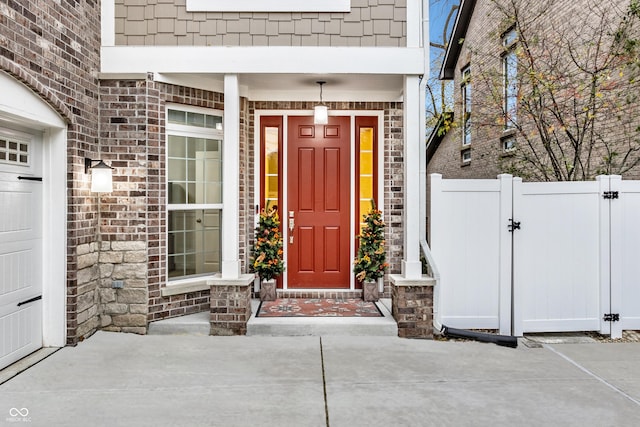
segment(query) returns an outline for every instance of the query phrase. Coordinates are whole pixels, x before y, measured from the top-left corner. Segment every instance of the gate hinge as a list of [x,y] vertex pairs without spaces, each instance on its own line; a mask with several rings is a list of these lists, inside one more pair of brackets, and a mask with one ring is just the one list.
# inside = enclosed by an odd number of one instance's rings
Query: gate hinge
[[605,313],[604,316],[603,320],[606,321],[611,322],[615,322],[620,320],[619,317],[619,313]]
[[36,177],[22,176],[18,176],[17,179],[20,180],[34,181],[38,181],[40,182],[43,180],[42,177]]
[[518,230],[521,228],[520,225],[521,224],[518,220],[517,222],[510,218],[509,220],[510,224],[508,226],[509,232],[513,232],[514,230]]
[[617,191],[605,191],[603,194],[603,198],[606,199],[618,199],[619,197],[619,192]]

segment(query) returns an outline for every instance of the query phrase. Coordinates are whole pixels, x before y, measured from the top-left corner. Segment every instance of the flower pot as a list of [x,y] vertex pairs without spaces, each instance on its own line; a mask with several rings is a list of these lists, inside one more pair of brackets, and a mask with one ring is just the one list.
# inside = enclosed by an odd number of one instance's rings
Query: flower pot
[[277,299],[276,290],[276,279],[271,279],[273,280],[262,281],[260,288],[260,301],[273,301]]
[[377,281],[364,281],[363,284],[363,300],[367,302],[374,302],[379,300],[379,289]]

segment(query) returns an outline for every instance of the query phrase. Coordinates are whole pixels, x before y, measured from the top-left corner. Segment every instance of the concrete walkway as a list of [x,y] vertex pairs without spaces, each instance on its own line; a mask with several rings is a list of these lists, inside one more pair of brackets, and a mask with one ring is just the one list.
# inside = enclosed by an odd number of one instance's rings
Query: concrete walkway
[[0,386],[0,425],[65,426],[317,426],[346,427],[377,426],[640,426],[640,344],[552,344],[533,349],[522,345],[515,350],[484,343],[413,340],[390,337],[219,337],[178,335],[152,336],[99,332],[74,348],[64,348]]

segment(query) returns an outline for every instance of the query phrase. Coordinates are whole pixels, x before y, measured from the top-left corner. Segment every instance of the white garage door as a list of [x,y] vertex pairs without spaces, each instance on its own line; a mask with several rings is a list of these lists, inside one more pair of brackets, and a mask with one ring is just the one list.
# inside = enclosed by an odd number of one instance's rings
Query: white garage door
[[0,128],[0,369],[12,363],[42,347],[42,215],[42,184],[37,179],[42,176],[41,137]]

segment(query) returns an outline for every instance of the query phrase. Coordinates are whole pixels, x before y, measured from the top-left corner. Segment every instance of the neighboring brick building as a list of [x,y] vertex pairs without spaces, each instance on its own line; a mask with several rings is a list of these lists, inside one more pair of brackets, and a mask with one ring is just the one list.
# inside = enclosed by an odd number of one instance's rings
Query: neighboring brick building
[[[639,157],[640,139],[637,104],[638,83],[629,83],[629,67],[602,64],[623,63],[627,58],[603,57],[612,51],[609,46],[628,10],[629,0],[623,0],[604,3],[587,0],[564,2],[519,0],[514,2],[462,0],[440,74],[441,79],[454,81],[454,127],[444,136],[433,134],[428,143],[428,173],[441,173],[444,178],[495,178],[498,173],[511,173],[527,180],[574,180],[591,179],[599,174],[622,174],[625,179],[637,179],[640,175]],[[556,162],[548,160],[539,135],[546,132],[550,134],[547,139],[555,149]],[[589,72],[594,70],[596,61],[603,70],[599,71],[591,106]],[[580,140],[582,155],[572,158],[570,144]],[[638,37],[637,25],[632,25],[625,37]],[[585,64],[586,72],[578,72],[572,59]],[[605,159],[617,152],[611,164]],[[593,46],[600,47],[598,61]],[[553,116],[557,111],[565,122]],[[531,162],[539,154],[543,160]],[[532,117],[548,115],[538,121]],[[594,45],[601,35],[601,43]],[[548,91],[544,85],[554,86]],[[627,153],[626,164],[621,163]],[[591,114],[594,125],[590,127]]]
[[[145,334],[149,321],[210,310],[211,284],[252,290],[254,278],[248,268],[256,210],[268,200],[278,203],[284,224],[287,270],[280,285],[288,295],[355,296],[362,291],[350,272],[361,207],[374,197],[384,213],[390,274],[384,278],[384,295],[391,297],[393,281],[420,285],[418,185],[409,186],[407,177],[418,176],[423,133],[422,75],[426,74],[423,1],[306,0],[295,7],[282,0],[233,2],[214,0],[141,1],[137,0],[0,1],[0,198],[0,255],[8,267],[0,285],[0,322],[19,338],[0,355],[0,367],[41,346],[73,345],[101,329]],[[113,168],[113,192],[91,193],[91,169],[85,166],[101,159]],[[335,222],[315,223],[302,215],[321,206],[338,213]],[[321,100],[329,107],[328,125],[315,124],[311,115]],[[230,324],[246,315],[246,306],[219,316]],[[221,301],[230,293],[224,291],[215,298]],[[296,220],[290,233],[289,218]]]

